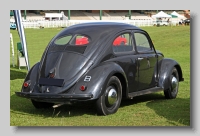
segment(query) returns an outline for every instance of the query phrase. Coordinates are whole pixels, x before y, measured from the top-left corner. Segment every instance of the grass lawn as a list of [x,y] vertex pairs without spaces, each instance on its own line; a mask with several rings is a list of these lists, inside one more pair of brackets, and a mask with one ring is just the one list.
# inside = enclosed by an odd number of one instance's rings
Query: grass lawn
[[[141,27],[150,34],[156,49],[162,51],[167,58],[172,58],[178,61],[182,68],[185,81],[180,83],[178,95],[176,99],[170,100],[165,99],[163,92],[160,92],[136,97],[131,100],[122,101],[121,105],[117,113],[107,116],[97,116],[95,109],[92,104],[86,105],[84,103],[71,106],[72,105],[64,105],[56,109],[38,110],[34,108],[30,100],[18,97],[15,95],[15,91],[20,91],[24,79],[27,73],[26,67],[19,70],[17,66],[13,67],[12,64],[12,54],[10,48],[10,126],[190,126],[190,26],[175,26],[171,27],[167,26],[168,27]],[[48,28],[43,29],[25,29],[26,38],[30,65],[32,67],[36,62],[40,61],[42,54],[48,43],[55,34],[62,30],[62,28]],[[12,34],[15,48],[15,66],[17,63],[17,44],[20,40],[16,30],[9,30]]]

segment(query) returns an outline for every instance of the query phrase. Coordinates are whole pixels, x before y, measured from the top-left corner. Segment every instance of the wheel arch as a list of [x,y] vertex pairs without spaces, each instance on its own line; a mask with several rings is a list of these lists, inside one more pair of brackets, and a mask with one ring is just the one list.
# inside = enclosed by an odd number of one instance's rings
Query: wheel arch
[[181,65],[175,65],[176,70],[177,69],[179,77],[179,81],[184,81],[182,70],[180,66]]
[[[122,86],[122,90],[123,96],[126,96],[126,91],[128,87],[127,80],[124,70],[116,63],[112,62],[107,62],[89,71],[83,76],[80,79],[76,84],[74,88],[74,93],[92,93],[93,95],[93,99],[97,99],[98,98],[103,94],[108,81],[111,78],[109,77],[116,76],[120,81]],[[87,90],[83,92],[80,92],[80,89],[79,89],[81,85],[83,85],[87,86]],[[86,76],[90,76],[91,77],[91,81],[87,82],[84,81],[84,79]]]
[[166,58],[164,59],[162,59],[159,63],[158,74],[159,72],[158,79],[158,86],[164,88],[162,89],[167,89],[169,87],[170,83],[170,74],[173,68],[175,67],[177,69],[179,76],[179,82],[182,81],[184,81],[183,75],[181,67],[178,62],[172,59]]
[[33,66],[32,67],[28,72],[28,73],[25,78],[24,81],[25,82],[29,80],[30,80],[30,87],[26,88],[22,87],[24,86],[22,84],[21,91],[26,92],[28,92],[33,89],[38,80],[39,75],[38,74],[40,73],[38,73],[40,62],[38,62]]
[[128,87],[127,86],[127,82],[124,76],[120,73],[116,73],[112,76],[116,76],[120,81],[122,88],[122,97],[127,97],[127,94],[128,90],[127,92]]

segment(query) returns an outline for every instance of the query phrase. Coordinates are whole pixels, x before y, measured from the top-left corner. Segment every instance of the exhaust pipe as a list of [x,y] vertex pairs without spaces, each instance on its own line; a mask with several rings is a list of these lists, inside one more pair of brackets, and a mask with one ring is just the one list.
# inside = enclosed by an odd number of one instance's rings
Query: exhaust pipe
[[58,104],[54,105],[53,104],[53,108],[57,108],[63,105],[63,103]]
[[65,104],[72,105],[72,103],[70,102],[64,102],[66,103],[61,103],[53,105],[52,107],[55,108],[59,107]]

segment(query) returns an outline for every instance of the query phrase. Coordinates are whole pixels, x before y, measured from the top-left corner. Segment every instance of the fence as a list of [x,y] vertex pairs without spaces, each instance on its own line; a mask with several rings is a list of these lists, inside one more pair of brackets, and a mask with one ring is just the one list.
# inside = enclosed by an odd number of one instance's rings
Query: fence
[[[47,21],[43,20],[45,21],[26,21],[22,22],[22,23],[25,29],[26,28],[42,28],[40,27],[48,28],[65,27],[66,27],[77,24],[81,23],[92,22],[98,22],[101,20],[61,20],[51,21]],[[142,26],[153,26],[153,20],[110,20],[106,21],[106,22],[120,22],[134,25],[139,27]],[[175,25],[179,22],[174,21],[169,24],[171,25]],[[105,22],[105,21],[103,21],[101,22]]]

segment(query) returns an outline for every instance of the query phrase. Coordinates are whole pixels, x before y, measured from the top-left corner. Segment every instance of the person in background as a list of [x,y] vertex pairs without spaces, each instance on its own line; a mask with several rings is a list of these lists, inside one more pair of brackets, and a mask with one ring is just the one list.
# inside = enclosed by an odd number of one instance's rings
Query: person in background
[[179,22],[180,25],[183,24],[183,20],[182,18]]

